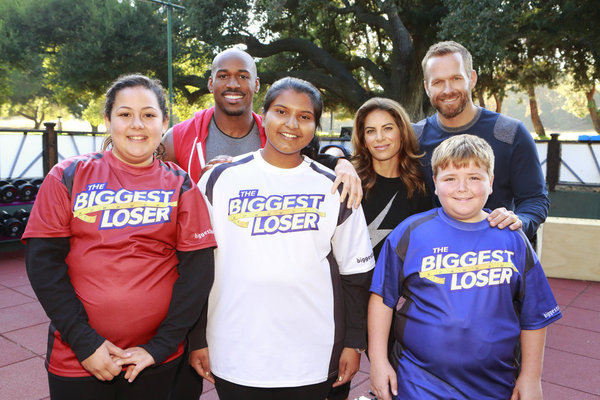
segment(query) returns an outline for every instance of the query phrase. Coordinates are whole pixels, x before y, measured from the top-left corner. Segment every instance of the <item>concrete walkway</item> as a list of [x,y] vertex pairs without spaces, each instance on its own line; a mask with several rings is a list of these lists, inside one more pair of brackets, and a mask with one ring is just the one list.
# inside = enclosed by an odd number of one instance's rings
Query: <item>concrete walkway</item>
[[[563,314],[563,318],[549,327],[544,361],[543,386],[545,400],[577,400],[600,399],[600,283],[557,279],[549,279]],[[48,321],[31,288],[25,272],[23,249],[15,246],[16,250],[4,251],[0,247],[0,400],[29,400],[48,399],[47,375],[44,366]],[[360,370],[353,380],[350,400],[365,394],[370,399],[368,376],[369,367],[368,360],[363,356]],[[217,395],[212,385],[206,383],[202,400],[218,400]]]

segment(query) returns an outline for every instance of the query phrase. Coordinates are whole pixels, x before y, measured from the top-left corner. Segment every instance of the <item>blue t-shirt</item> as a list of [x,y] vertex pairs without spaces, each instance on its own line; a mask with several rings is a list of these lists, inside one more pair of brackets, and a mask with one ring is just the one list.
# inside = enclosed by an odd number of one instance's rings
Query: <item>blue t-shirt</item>
[[466,223],[451,219],[441,207],[406,218],[386,239],[376,264],[371,291],[382,296],[385,304],[394,310],[401,295],[407,300],[397,314],[394,332],[396,342],[394,353],[397,362],[399,399],[510,399],[516,377],[515,355],[521,331],[539,329],[560,318],[561,314],[538,259],[522,231],[514,231],[491,228],[486,220],[476,223]]

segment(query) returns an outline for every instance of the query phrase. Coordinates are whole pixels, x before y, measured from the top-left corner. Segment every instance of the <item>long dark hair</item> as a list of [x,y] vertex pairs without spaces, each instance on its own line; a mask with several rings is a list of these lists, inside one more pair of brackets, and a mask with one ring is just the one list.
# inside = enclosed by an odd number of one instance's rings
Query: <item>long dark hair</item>
[[[105,104],[104,113],[110,122],[111,114],[117,93],[126,88],[141,87],[151,90],[156,96],[161,113],[164,121],[168,118],[168,112],[166,104],[166,100],[165,91],[160,81],[156,79],[152,79],[142,74],[129,74],[121,76],[114,81],[105,93]],[[111,135],[107,135],[104,140],[102,146],[102,151],[104,151],[113,145]],[[155,151],[155,157],[159,159],[163,159],[165,154],[164,146],[161,143]]]
[[372,98],[364,103],[356,112],[351,140],[354,150],[352,161],[362,182],[362,186],[366,196],[375,183],[376,179],[376,173],[373,166],[373,159],[365,143],[365,119],[372,111],[381,110],[387,112],[391,115],[400,131],[400,148],[397,156],[399,160],[399,175],[406,186],[408,198],[412,197],[417,191],[426,194],[426,188],[421,168],[420,158],[424,155],[418,155],[418,143],[410,122],[409,116],[400,104],[390,99],[382,98]]

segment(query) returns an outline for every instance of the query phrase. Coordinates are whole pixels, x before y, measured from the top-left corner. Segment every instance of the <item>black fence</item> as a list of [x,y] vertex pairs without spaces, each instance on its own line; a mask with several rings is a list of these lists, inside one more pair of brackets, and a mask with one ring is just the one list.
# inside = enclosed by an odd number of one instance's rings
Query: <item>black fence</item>
[[[43,173],[44,177],[49,171],[59,160],[59,155],[57,143],[57,139],[58,135],[62,135],[75,136],[79,135],[98,136],[104,136],[106,132],[56,131],[56,123],[49,122],[44,124],[45,129],[41,130],[7,129],[0,129],[0,132],[10,132],[21,133],[25,136],[30,133],[42,134],[42,152],[29,164],[31,165],[42,158]],[[579,180],[579,184],[588,185],[583,180],[578,177],[573,170],[561,157],[561,141],[558,140],[559,134],[553,133],[550,140],[542,140],[537,142],[547,142],[546,175],[546,182],[550,191],[554,191],[556,186],[559,182],[560,171],[561,165],[568,169]],[[336,143],[349,150],[345,144],[350,141],[350,133],[349,128],[343,127],[340,136],[324,136],[320,138],[322,147]],[[594,155],[595,168],[600,172],[600,164]],[[23,139],[15,157],[18,158],[23,146],[24,141]],[[591,150],[593,145],[598,143],[590,141],[588,144]],[[9,175],[12,175],[16,161],[15,159]],[[74,147],[77,146],[73,140]]]

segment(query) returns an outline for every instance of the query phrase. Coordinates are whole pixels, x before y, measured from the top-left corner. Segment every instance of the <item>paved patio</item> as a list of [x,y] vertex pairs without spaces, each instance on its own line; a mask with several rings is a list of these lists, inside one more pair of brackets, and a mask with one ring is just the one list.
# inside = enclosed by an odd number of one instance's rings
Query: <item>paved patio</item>
[[[44,366],[48,320],[29,284],[25,270],[23,249],[17,245],[7,251],[5,244],[0,247],[0,400],[36,400],[49,398],[46,373]],[[563,318],[549,328],[546,346],[543,377],[544,399],[549,400],[577,400],[600,399],[600,283],[559,279],[549,279],[563,314]],[[350,400],[363,395],[368,396],[368,360],[363,356],[360,370],[353,380]],[[218,400],[217,395],[212,385],[206,384],[202,400]]]

